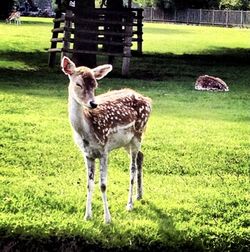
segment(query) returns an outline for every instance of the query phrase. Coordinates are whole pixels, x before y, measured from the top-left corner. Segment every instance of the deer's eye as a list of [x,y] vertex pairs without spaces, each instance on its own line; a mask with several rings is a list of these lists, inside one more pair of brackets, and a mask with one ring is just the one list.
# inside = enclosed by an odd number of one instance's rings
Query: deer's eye
[[83,88],[81,84],[77,83],[76,82],[76,86],[80,87],[82,89]]

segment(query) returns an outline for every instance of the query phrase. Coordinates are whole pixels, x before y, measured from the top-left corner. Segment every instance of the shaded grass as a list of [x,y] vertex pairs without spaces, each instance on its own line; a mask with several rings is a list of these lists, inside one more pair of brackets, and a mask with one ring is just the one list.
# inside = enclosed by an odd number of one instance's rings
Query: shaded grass
[[[106,78],[100,82],[98,93],[121,87],[131,87],[151,97],[154,102],[153,111],[144,140],[143,149],[145,156],[144,176],[145,196],[142,201],[136,202],[134,211],[128,214],[125,210],[129,178],[128,173],[129,159],[121,149],[110,154],[108,195],[113,222],[110,226],[102,224],[103,210],[98,188],[98,173],[93,203],[94,219],[88,223],[83,221],[86,186],[85,173],[80,155],[72,140],[70,128],[67,117],[67,79],[57,69],[51,70],[46,67],[47,55],[43,49],[47,47],[50,25],[37,23],[28,18],[22,29],[45,30],[39,38],[32,36],[32,32],[26,34],[30,39],[16,41],[15,34],[20,27],[7,26],[0,23],[0,28],[9,28],[10,45],[17,43],[19,47],[9,50],[6,37],[0,45],[0,114],[1,118],[0,131],[0,178],[1,182],[0,199],[0,250],[11,247],[25,251],[31,251],[38,248],[56,251],[70,249],[112,250],[171,251],[247,251],[249,247],[249,212],[250,122],[249,51],[244,42],[240,43],[239,37],[249,30],[231,29],[223,29],[225,38],[231,34],[233,40],[221,40],[220,49],[212,50],[210,44],[215,39],[208,40],[208,33],[220,28],[195,27],[149,24],[145,25],[145,44],[146,55],[142,58],[133,58],[130,79]],[[220,76],[229,83],[230,93],[198,92],[193,90],[194,82],[197,76],[205,73]],[[169,41],[158,50],[163,50],[161,54],[153,55],[157,45],[152,39],[161,35],[165,30],[173,41]],[[198,37],[205,37],[195,50],[189,48],[191,36]],[[119,76],[120,62],[117,58],[113,77]],[[180,39],[181,33],[182,45],[172,42]],[[182,55],[189,52],[193,55]]]

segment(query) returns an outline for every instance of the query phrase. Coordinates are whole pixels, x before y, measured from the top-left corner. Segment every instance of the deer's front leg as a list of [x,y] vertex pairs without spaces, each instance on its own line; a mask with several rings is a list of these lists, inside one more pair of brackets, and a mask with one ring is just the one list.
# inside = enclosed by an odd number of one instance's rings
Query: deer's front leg
[[92,196],[94,187],[94,183],[95,167],[95,160],[87,157],[85,157],[85,161],[87,170],[87,199],[86,203],[85,220],[91,219],[92,215]]
[[107,197],[106,188],[107,190],[107,172],[108,158],[107,154],[104,154],[100,159],[100,188],[102,193],[102,197],[104,210],[104,222],[106,223],[110,223],[111,221],[111,217],[108,206]]

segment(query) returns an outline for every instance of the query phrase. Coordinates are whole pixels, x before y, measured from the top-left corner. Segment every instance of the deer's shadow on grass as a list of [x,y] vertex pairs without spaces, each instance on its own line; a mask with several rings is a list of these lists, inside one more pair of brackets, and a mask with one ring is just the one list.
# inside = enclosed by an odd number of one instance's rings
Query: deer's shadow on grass
[[[133,211],[139,215],[146,216],[147,219],[152,221],[157,224],[158,228],[158,234],[160,238],[159,240],[153,240],[146,241],[145,246],[142,251],[168,251],[172,252],[185,251],[203,251],[204,249],[201,242],[199,238],[193,237],[192,241],[188,239],[185,232],[178,230],[170,214],[165,211],[148,200],[142,200],[143,204],[142,203],[141,207],[136,207]],[[181,213],[187,215],[189,214],[187,210],[180,208],[173,211],[177,214]],[[139,243],[138,247],[143,247]],[[145,210],[149,207],[149,211]]]

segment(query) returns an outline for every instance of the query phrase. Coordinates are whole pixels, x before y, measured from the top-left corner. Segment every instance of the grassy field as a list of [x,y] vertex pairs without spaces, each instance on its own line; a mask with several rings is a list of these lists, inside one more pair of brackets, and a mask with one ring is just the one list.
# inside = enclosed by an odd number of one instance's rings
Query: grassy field
[[[67,116],[67,79],[58,68],[52,70],[47,68],[47,52],[52,24],[50,19],[25,18],[21,27],[0,23],[0,174],[0,251],[5,249],[27,251],[33,251],[38,248],[45,251],[80,251],[84,248],[94,251],[106,250],[175,251],[250,251],[250,235],[249,173],[250,161],[250,31],[246,29],[235,29],[159,24],[144,24],[144,57],[132,59],[130,77],[126,79],[119,78],[121,60],[117,59],[113,73],[100,82],[98,93],[111,89],[126,87],[131,87],[153,98],[153,111],[144,140],[143,151],[145,155],[144,174],[144,199],[135,203],[135,210],[129,213],[125,210],[129,180],[129,159],[123,150],[114,151],[110,156],[108,186],[108,194],[111,213],[114,221],[109,225],[103,224],[103,213],[97,174],[93,205],[94,219],[87,222],[83,221],[86,190],[85,171],[80,153],[73,142]],[[225,80],[231,89],[229,93],[199,92],[194,90],[194,82],[201,73],[215,75]]]

